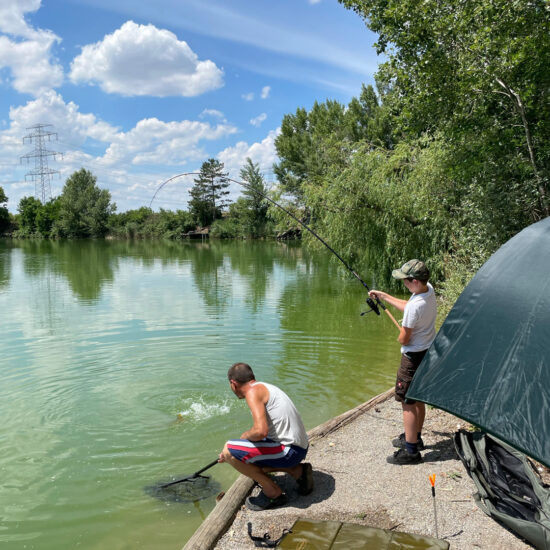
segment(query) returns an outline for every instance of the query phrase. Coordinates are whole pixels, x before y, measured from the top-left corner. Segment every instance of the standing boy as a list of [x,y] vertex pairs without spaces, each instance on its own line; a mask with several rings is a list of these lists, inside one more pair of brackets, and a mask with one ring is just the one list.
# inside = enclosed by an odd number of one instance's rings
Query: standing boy
[[401,361],[396,380],[395,399],[402,404],[403,414],[404,432],[391,443],[399,449],[386,460],[393,464],[415,464],[421,462],[422,458],[420,452],[424,447],[421,434],[425,416],[425,404],[405,397],[413,377],[425,354],[435,338],[435,325],[437,310],[436,299],[433,287],[429,282],[429,271],[423,261],[413,259],[391,273],[394,278],[402,280],[405,286],[412,294],[408,301],[396,298],[382,291],[372,290],[369,295],[373,298],[378,298],[404,312],[402,323],[398,340],[401,345]]

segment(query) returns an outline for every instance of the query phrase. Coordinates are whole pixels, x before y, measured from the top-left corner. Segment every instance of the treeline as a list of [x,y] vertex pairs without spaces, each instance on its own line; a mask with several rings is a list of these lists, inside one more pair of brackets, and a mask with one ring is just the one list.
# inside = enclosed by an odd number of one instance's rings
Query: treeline
[[97,238],[109,236],[116,238],[162,238],[177,239],[185,237],[188,232],[208,226],[211,235],[223,238],[249,237],[260,238],[273,235],[276,223],[268,216],[267,202],[263,197],[269,193],[258,165],[248,159],[240,174],[245,186],[241,196],[233,203],[228,198],[229,179],[223,164],[215,159],[208,159],[203,165],[189,192],[189,209],[173,211],[161,209],[158,213],[147,207],[117,213],[109,191],[98,188],[96,176],[84,168],[71,175],[66,182],[61,195],[44,204],[34,197],[24,197],[19,202],[16,216],[10,216],[6,207],[7,198],[0,187],[0,232],[9,232],[13,237],[48,238]]
[[377,281],[389,285],[388,275],[395,266],[412,257],[425,258],[451,300],[493,251],[521,229],[549,214],[550,136],[550,13],[544,0],[521,1],[503,0],[424,0],[339,0],[344,6],[355,11],[378,36],[377,51],[387,57],[375,75],[376,87],[364,86],[361,94],[347,105],[332,101],[317,103],[310,110],[300,109],[284,117],[276,144],[280,162],[274,169],[280,183],[279,192],[291,197],[318,231],[359,270],[373,272]]

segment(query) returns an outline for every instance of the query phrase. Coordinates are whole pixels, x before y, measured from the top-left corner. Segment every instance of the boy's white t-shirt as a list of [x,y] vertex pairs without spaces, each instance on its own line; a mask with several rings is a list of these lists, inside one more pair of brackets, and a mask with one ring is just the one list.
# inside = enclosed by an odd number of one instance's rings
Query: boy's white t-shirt
[[437,312],[437,306],[435,293],[432,285],[428,283],[428,291],[420,294],[413,293],[404,309],[404,315],[401,326],[412,329],[412,333],[409,342],[401,347],[401,353],[422,351],[428,349],[435,338],[435,324]]

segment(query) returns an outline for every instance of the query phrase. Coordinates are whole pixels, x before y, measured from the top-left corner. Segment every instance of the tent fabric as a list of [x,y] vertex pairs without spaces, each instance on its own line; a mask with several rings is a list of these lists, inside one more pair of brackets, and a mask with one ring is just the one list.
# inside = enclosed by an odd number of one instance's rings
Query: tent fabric
[[460,296],[446,319],[413,379],[406,397],[427,403],[451,413],[494,435],[518,450],[550,467],[550,217],[526,228],[503,245],[481,268]]

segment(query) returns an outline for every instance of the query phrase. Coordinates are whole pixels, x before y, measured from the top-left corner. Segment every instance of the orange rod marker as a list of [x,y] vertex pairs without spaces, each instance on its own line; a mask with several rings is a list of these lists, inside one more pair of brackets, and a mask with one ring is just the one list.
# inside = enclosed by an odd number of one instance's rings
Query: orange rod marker
[[435,484],[436,474],[431,474],[429,477],[431,488],[433,500],[434,514],[435,526],[435,530],[436,538],[440,538],[438,537],[438,533],[437,514],[436,503]]

